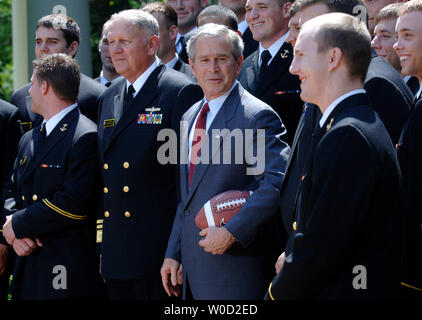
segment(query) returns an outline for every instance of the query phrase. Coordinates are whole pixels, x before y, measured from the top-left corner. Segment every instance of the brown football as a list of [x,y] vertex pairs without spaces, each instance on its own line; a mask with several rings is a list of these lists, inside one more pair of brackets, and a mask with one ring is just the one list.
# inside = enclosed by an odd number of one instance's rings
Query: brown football
[[197,214],[195,220],[196,225],[202,230],[208,227],[221,227],[228,223],[233,216],[239,212],[248,199],[253,193],[253,191],[245,190],[230,190],[219,194],[207,201]]

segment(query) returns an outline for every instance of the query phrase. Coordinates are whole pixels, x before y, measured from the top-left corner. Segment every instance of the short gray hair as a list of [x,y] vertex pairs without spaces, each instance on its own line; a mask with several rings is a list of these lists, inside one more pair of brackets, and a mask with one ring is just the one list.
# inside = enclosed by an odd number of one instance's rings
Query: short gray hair
[[233,55],[236,61],[241,56],[244,48],[243,40],[242,39],[237,32],[234,31],[223,25],[213,24],[215,23],[209,23],[197,29],[192,35],[189,40],[187,44],[187,49],[189,58],[194,62],[196,41],[200,38],[228,38],[230,42]]
[[111,16],[110,20],[113,20],[117,18],[121,18],[127,20],[132,21],[132,23],[143,29],[150,30],[153,35],[158,35],[159,26],[157,20],[149,13],[141,10],[133,9],[124,10],[114,14]]

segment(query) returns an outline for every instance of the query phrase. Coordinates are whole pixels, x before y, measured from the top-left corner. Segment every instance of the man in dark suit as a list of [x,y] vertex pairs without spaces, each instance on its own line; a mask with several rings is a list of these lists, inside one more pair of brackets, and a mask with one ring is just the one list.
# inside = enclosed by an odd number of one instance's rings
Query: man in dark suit
[[[405,126],[399,142],[397,148],[398,155],[402,171],[404,184],[406,192],[406,198],[410,213],[410,220],[406,230],[406,243],[409,254],[408,259],[406,279],[403,280],[402,287],[406,293],[419,298],[420,300],[422,293],[422,217],[422,209],[420,198],[422,172],[420,167],[422,159],[422,134],[421,130],[422,116],[422,102],[420,94]],[[401,61],[402,74],[415,77],[422,82],[422,56],[420,52],[420,44],[422,40],[422,3],[419,1],[413,1],[405,4],[399,13],[399,17],[396,28],[397,34],[397,41],[394,47]]]
[[174,8],[167,4],[160,2],[152,2],[144,6],[141,10],[148,12],[155,17],[159,25],[159,46],[157,51],[157,55],[161,62],[168,67],[185,74],[194,82],[196,82],[189,65],[182,60],[180,56],[176,53],[175,42],[178,33],[177,22],[177,14]]
[[93,79],[98,82],[107,87],[109,87],[112,83],[117,81],[120,76],[116,71],[110,56],[108,38],[107,40],[109,21],[107,21],[103,26],[101,36],[99,43],[99,51],[102,64],[102,69],[99,77]]
[[[193,34],[188,46],[191,67],[206,97],[192,106],[182,117],[186,123],[185,142],[186,152],[181,159],[181,200],[178,207],[161,272],[163,284],[168,294],[177,294],[177,284],[184,283],[184,298],[188,296],[188,287],[194,299],[261,299],[265,293],[265,282],[273,266],[271,259],[280,245],[278,225],[273,223],[277,215],[278,192],[282,179],[289,148],[280,138],[286,131],[276,113],[270,107],[247,92],[235,79],[241,70],[243,45],[240,36],[223,25],[207,24]],[[207,201],[216,195],[229,190],[250,190],[255,191],[240,211],[223,226],[213,226],[200,230],[195,223],[195,215]],[[242,142],[248,128],[251,132],[251,138],[242,149],[230,142],[233,135]],[[265,156],[253,163],[247,154],[257,148],[262,150],[258,153]],[[265,131],[260,140],[257,136],[259,129]],[[183,282],[179,271],[183,264]],[[232,162],[226,162],[228,153]],[[226,148],[228,143],[232,148]]]
[[[5,182],[9,179],[13,166],[14,161],[16,157],[17,147],[22,134],[22,129],[18,120],[18,109],[6,101],[0,100],[0,150],[2,150],[2,155],[0,159],[0,185],[3,186]],[[8,281],[13,261],[9,260],[13,258],[13,253],[9,251],[8,245],[0,244],[0,299],[5,300],[7,296]],[[4,221],[0,220],[1,225]]]
[[3,192],[5,198],[4,211],[7,220],[3,226],[2,239],[12,246],[17,255],[11,285],[10,299],[62,299],[95,297],[99,292],[99,277],[95,253],[95,224],[98,176],[96,172],[97,162],[97,138],[95,124],[80,113],[76,102],[80,80],[79,67],[75,60],[64,54],[54,54],[45,56],[34,62],[34,71],[31,81],[32,112],[43,115],[43,124],[26,133],[21,139],[13,173]]
[[276,276],[270,284],[266,299],[358,299],[395,297],[400,284],[400,240],[403,203],[400,171],[394,149],[385,127],[369,104],[363,84],[371,58],[370,35],[365,25],[355,17],[341,13],[331,13],[311,19],[302,26],[295,48],[295,55],[290,70],[301,78],[301,97],[305,101],[319,106],[322,116],[313,134],[312,148],[307,160],[300,183],[294,224]]
[[[76,22],[72,19],[62,14],[52,14],[42,18],[37,22],[35,52],[36,58],[42,58],[45,54],[60,53],[64,53],[74,58],[78,50],[80,34],[80,30]],[[81,73],[81,78],[78,98],[77,102],[81,112],[96,123],[98,107],[98,97],[104,91],[104,87],[97,82]],[[42,117],[31,112],[31,98],[28,92],[32,84],[28,84],[19,89],[12,94],[11,103],[19,108],[19,118],[22,122],[22,126],[25,132],[41,124],[43,119]]]
[[177,14],[178,18],[178,33],[175,41],[176,51],[183,62],[188,63],[188,57],[187,53],[186,48],[187,43],[192,33],[196,28],[197,17],[200,12],[207,6],[208,0],[167,0],[167,3],[174,8]]
[[285,40],[287,36],[288,27],[288,22],[290,15],[291,2],[284,0],[249,0],[246,4],[246,19],[254,37],[260,44],[258,50],[256,51],[246,59],[238,79],[244,88],[258,98],[268,104],[277,112],[287,129],[286,141],[291,145],[299,120],[303,110],[303,103],[299,97],[300,91],[298,78],[287,71],[293,58],[292,47]]
[[253,39],[252,33],[245,19],[245,15],[246,11],[245,10],[246,0],[219,0],[219,4],[228,8],[232,10],[236,14],[238,21],[238,30],[241,34],[244,45],[243,55],[245,59],[250,55],[257,50],[259,42]]
[[[189,106],[202,97],[202,93],[199,87],[191,82],[184,74],[172,70],[161,64],[155,54],[158,46],[158,23],[152,15],[142,10],[126,10],[112,16],[108,35],[111,55],[116,71],[125,78],[111,86],[100,99],[100,110],[98,126],[100,160],[103,189],[103,207],[99,224],[103,226],[96,241],[101,242],[101,268],[102,276],[106,281],[110,298],[122,300],[131,299],[158,299],[167,298],[162,287],[159,272],[177,204],[177,180],[175,163],[160,164],[158,136],[161,129],[173,129],[177,134],[181,116]],[[178,147],[176,142],[172,147]]]

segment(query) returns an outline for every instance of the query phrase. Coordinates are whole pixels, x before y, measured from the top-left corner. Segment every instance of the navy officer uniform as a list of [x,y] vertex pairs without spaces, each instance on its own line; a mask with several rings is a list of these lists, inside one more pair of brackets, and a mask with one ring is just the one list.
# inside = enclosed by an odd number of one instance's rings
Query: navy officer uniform
[[[397,158],[387,131],[379,118],[370,106],[366,94],[355,91],[343,96],[335,109],[317,124],[312,135],[311,150],[305,164],[299,187],[297,205],[292,229],[285,251],[286,259],[282,268],[271,283],[266,296],[267,299],[358,299],[395,297],[399,288],[401,225],[403,210],[403,194],[400,171]],[[356,266],[364,266],[367,271],[367,286],[365,290],[358,290],[353,286]]]
[[[13,173],[4,189],[5,201],[3,215],[12,215],[13,229],[17,239],[38,237],[43,245],[25,257],[16,256],[10,291],[11,299],[59,299],[91,297],[99,293],[99,277],[95,251],[95,210],[98,180],[97,167],[98,160],[96,127],[94,123],[81,114],[77,106],[73,105],[67,108],[68,112],[57,124],[48,135],[44,137],[46,130],[39,126],[28,132],[21,138]],[[58,289],[53,286],[54,266],[62,266],[66,268],[66,288]]]
[[[162,142],[157,141],[157,135],[161,129],[173,129],[178,135],[181,115],[195,102],[201,99],[203,95],[200,87],[192,83],[186,75],[166,67],[156,60],[132,86],[126,79],[122,79],[111,86],[100,98],[100,110],[98,124],[100,164],[103,187],[103,205],[98,222],[97,242],[100,244],[102,277],[107,279],[107,286],[119,282],[141,283],[151,281],[149,292],[141,296],[117,296],[118,299],[142,298],[164,299],[166,295],[161,283],[160,270],[178,201],[177,190],[177,164],[160,164],[157,158]],[[136,82],[146,75],[145,82],[140,89]],[[135,96],[127,90],[134,87]]]
[[[97,119],[98,107],[99,102],[98,98],[106,88],[96,81],[81,73],[81,78],[77,102],[81,112],[95,123]],[[40,115],[36,114],[31,111],[31,98],[29,94],[29,90],[32,85],[29,83],[24,86],[13,93],[11,99],[11,103],[19,108],[19,119],[25,132],[26,132],[35,127],[41,125],[43,119]]]

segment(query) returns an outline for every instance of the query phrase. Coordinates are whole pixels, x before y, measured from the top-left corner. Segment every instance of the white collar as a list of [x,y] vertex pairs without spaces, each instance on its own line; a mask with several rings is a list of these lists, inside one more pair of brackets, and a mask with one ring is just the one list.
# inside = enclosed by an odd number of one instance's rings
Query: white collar
[[117,81],[121,79],[122,76],[119,76],[114,79],[110,81],[105,78],[103,74],[103,71],[101,71],[100,76],[100,80],[101,84],[105,86],[108,82],[111,82],[112,84]]
[[246,20],[244,20],[238,23],[238,31],[240,31],[242,35],[243,35],[247,28],[248,28],[248,24],[247,24]]
[[209,101],[204,97],[204,104],[207,103],[208,103],[210,110],[209,112],[211,113],[213,118],[214,118],[222,106],[229,95],[233,89],[239,82],[236,79],[229,91],[218,97]]
[[51,133],[60,121],[70,112],[77,107],[77,103],[75,103],[63,109],[48,120],[44,120],[43,123],[45,123],[46,135],[47,136]]
[[[133,96],[136,97],[137,93],[140,91],[150,75],[156,68],[159,64],[159,60],[156,56],[155,60],[147,70],[136,79],[134,83],[132,83],[133,87],[134,87],[135,91]],[[128,88],[131,84],[126,78],[126,94],[128,89]]]
[[334,100],[327,108],[323,114],[319,122],[320,127],[322,127],[330,115],[339,104],[347,98],[353,95],[354,95],[362,93],[366,93],[367,92],[363,89],[358,89],[356,90],[350,91]]

